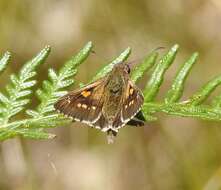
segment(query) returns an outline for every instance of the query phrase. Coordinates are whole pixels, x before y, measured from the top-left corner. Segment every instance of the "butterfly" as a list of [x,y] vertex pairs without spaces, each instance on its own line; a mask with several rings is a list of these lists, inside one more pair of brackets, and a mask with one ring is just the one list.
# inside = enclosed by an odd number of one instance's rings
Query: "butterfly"
[[144,100],[141,90],[131,81],[130,76],[130,66],[126,63],[122,62],[115,65],[111,71],[105,76],[90,84],[89,84],[82,88],[70,92],[66,95],[60,98],[54,105],[55,109],[64,114],[72,118],[76,121],[88,124],[88,125],[99,129],[102,131],[107,133],[107,137],[108,143],[114,143],[114,138],[117,134],[119,129],[126,125],[127,123],[135,126],[139,125],[143,125],[144,118],[142,116],[135,119],[135,116],[140,110]]

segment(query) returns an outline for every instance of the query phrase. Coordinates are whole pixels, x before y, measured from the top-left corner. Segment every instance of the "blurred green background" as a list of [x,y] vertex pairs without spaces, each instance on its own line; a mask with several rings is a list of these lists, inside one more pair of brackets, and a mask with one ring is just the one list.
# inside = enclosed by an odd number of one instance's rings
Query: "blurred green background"
[[[99,68],[117,55],[128,46],[132,47],[133,52],[129,60],[134,60],[142,58],[149,52],[158,47],[163,46],[166,50],[160,50],[161,54],[177,42],[181,47],[174,64],[167,73],[162,91],[162,95],[169,86],[178,66],[184,61],[195,51],[200,52],[200,59],[192,71],[187,81],[183,100],[187,97],[212,77],[221,73],[221,34],[221,0],[165,0],[161,1],[151,0],[78,0],[40,0],[36,1],[28,0],[0,0],[0,54],[7,50],[12,52],[12,60],[6,72],[1,76],[0,89],[7,83],[9,73],[17,71],[24,62],[32,57],[47,44],[52,45],[52,51],[47,62],[42,68],[39,80],[44,80],[49,67],[59,68],[64,62],[78,51],[88,41],[93,41],[96,54],[92,54],[80,68],[79,73],[76,78],[78,82],[88,82]],[[50,130],[58,136],[55,140],[37,141],[18,139],[8,140],[0,144],[0,190],[46,190],[50,189],[81,190],[120,190],[125,189],[132,190],[136,189],[143,190],[217,190],[221,188],[221,123],[202,121],[196,119],[173,117],[159,114],[159,121],[151,123],[147,123],[145,127],[137,128],[128,127],[121,129],[115,144],[107,146],[105,134],[93,129],[89,129],[78,123],[66,127]],[[144,85],[146,81],[142,81],[140,85]]]

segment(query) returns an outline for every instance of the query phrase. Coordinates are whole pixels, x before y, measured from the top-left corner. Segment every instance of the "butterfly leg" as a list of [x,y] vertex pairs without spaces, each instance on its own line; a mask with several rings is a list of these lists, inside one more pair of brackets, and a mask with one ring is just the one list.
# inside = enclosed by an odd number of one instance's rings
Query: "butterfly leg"
[[108,144],[113,144],[116,136],[117,134],[117,132],[110,129],[107,131],[107,140]]

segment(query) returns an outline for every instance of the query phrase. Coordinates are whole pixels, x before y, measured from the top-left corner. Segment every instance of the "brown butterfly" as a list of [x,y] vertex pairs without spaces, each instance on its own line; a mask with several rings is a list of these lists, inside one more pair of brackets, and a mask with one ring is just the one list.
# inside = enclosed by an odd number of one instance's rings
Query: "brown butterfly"
[[141,90],[131,81],[129,77],[130,69],[129,65],[125,63],[117,63],[113,68],[106,76],[78,90],[72,91],[66,95],[62,97],[56,102],[54,106],[57,110],[66,115],[72,117],[75,121],[79,121],[87,124],[93,127],[100,129],[104,132],[107,132],[108,143],[113,143],[113,138],[118,134],[118,129],[122,127],[129,122],[133,125],[143,125],[143,122],[139,120],[131,120],[139,111],[143,103],[143,96]]

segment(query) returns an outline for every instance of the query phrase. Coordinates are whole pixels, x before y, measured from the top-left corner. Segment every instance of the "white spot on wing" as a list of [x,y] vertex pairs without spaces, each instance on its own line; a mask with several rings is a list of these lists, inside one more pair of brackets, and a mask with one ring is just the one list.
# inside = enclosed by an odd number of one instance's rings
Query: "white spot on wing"
[[82,104],[82,108],[86,109],[87,107],[87,105],[86,104]]

